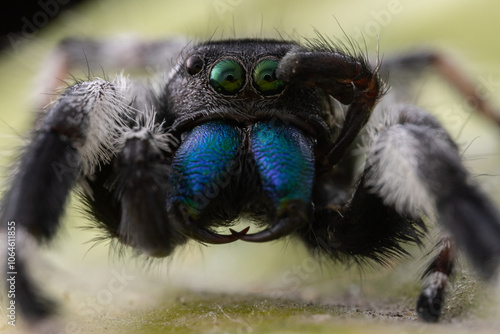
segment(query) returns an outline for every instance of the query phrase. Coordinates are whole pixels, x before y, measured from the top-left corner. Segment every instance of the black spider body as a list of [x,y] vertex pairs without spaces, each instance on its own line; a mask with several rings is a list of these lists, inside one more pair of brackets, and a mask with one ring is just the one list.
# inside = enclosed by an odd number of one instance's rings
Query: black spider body
[[[142,84],[118,77],[114,82],[98,79],[78,83],[67,89],[40,119],[3,202],[1,222],[15,221],[23,238],[45,240],[53,237],[69,191],[78,183],[88,212],[107,235],[149,256],[164,257],[191,238],[204,243],[226,243],[236,241],[263,242],[291,235],[302,239],[310,249],[333,259],[361,261],[369,259],[381,262],[405,253],[403,243],[418,243],[425,230],[420,215],[436,216],[446,226],[483,272],[491,276],[497,267],[500,250],[500,219],[497,211],[485,196],[472,184],[451,138],[434,118],[422,110],[403,104],[375,107],[386,91],[377,73],[363,57],[336,48],[321,40],[306,46],[284,41],[246,39],[202,43],[181,52],[179,47],[172,54],[180,53],[179,60],[166,79],[156,84]],[[444,242],[439,254],[428,270],[429,279],[419,300],[418,311],[424,319],[434,321],[439,315],[445,286],[453,266],[454,243],[451,238]],[[34,321],[46,317],[51,310],[38,293],[29,273],[20,270],[24,313]],[[363,142],[367,156],[364,170],[359,176],[354,170],[352,149]],[[236,231],[230,228],[243,214],[262,228],[259,232]],[[74,41],[66,41],[60,49],[71,60]],[[412,62],[419,64],[430,62],[431,57],[424,55]],[[475,229],[476,217],[480,217],[480,230]]]
[[[313,87],[287,87],[279,93],[266,97],[255,88],[255,81],[252,76],[258,63],[264,60],[280,60],[287,52],[298,46],[287,42],[246,40],[211,43],[197,47],[186,59],[200,59],[204,67],[194,76],[184,70],[177,71],[167,86],[165,96],[161,101],[168,101],[166,115],[176,115],[172,127],[184,135],[198,125],[207,123],[217,127],[204,135],[206,129],[199,128],[193,141],[200,141],[213,132],[226,133],[226,131],[235,131],[234,138],[226,138],[231,144],[238,140],[234,154],[222,168],[228,170],[220,176],[225,180],[212,180],[216,183],[210,191],[221,193],[207,201],[208,208],[199,216],[201,225],[215,225],[233,221],[242,213],[264,217],[264,222],[269,222],[276,217],[276,209],[269,209],[270,194],[263,194],[261,177],[255,165],[255,154],[253,146],[255,139],[254,130],[260,129],[266,124],[291,135],[302,136],[304,141],[310,141],[310,151],[316,151],[316,138],[321,138],[323,147],[331,145],[333,134],[325,120],[325,114],[333,113],[332,109],[324,110],[328,103],[328,97],[320,90]],[[244,82],[240,90],[235,94],[227,95],[221,94],[210,84],[209,74],[221,59],[235,61],[242,66]],[[180,168],[174,168],[174,175],[182,172]],[[201,143],[199,149],[203,151],[206,144]],[[278,155],[285,152],[274,151]],[[217,160],[216,152],[213,160]]]

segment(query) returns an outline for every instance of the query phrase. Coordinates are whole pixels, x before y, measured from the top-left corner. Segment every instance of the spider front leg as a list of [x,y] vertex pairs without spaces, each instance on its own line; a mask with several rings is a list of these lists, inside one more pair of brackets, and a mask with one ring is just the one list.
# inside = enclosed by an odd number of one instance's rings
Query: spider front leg
[[[54,107],[40,129],[36,132],[32,144],[27,148],[19,166],[10,189],[4,199],[2,210],[2,234],[7,232],[7,225],[14,225],[16,233],[16,263],[4,272],[16,272],[16,279],[17,301],[21,310],[31,322],[45,317],[53,312],[51,303],[40,294],[36,285],[27,271],[29,258],[34,255],[30,246],[35,242],[31,239],[41,240],[47,240],[52,238],[58,226],[58,222],[63,210],[67,196],[73,185],[78,174],[81,161],[76,147],[77,143],[83,142],[85,138],[84,128],[88,125],[84,120],[77,121],[71,116],[71,109],[65,109],[64,102],[60,101]],[[6,270],[7,268],[7,253],[3,259]],[[51,194],[47,195],[47,189]]]
[[370,143],[367,162],[369,170],[368,177],[368,185],[384,199],[384,204],[394,206],[399,213],[411,213],[422,212],[431,217],[435,217],[452,235],[457,242],[458,248],[464,249],[478,269],[487,277],[493,276],[498,268],[500,256],[500,214],[488,198],[484,195],[473,181],[472,177],[463,165],[456,145],[434,117],[414,107],[400,104],[384,114],[379,114],[374,118],[370,128]]
[[14,221],[16,232],[16,266],[6,272],[17,272],[16,302],[30,323],[43,319],[53,312],[51,303],[40,294],[29,270],[29,260],[36,252],[36,242],[49,241],[55,234],[69,193],[79,176],[83,174],[91,175],[99,163],[108,162],[113,154],[114,145],[124,118],[128,111],[127,106],[129,102],[124,96],[126,85],[124,81],[108,82],[98,79],[94,81],[79,83],[65,91],[61,97],[53,104],[39,124],[33,135],[31,143],[27,146],[15,173],[11,185],[4,198],[2,205],[2,232],[6,233],[7,225]]
[[170,255],[175,248],[187,241],[187,237],[176,228],[167,213],[168,194],[173,188],[169,186],[172,175],[171,153],[179,144],[178,139],[169,132],[154,111],[150,109],[143,111],[136,110],[135,119],[128,120],[136,124],[131,127],[125,126],[116,146],[116,157],[108,164],[104,165],[92,175],[86,177],[81,194],[87,213],[93,217],[94,223],[97,227],[105,231],[106,236],[125,245],[130,246],[136,253],[152,257],[164,257]]
[[[305,241],[312,245],[316,235],[320,241],[318,247],[333,255],[339,252],[345,255],[359,255],[377,259],[377,254],[388,256],[401,249],[399,243],[403,241],[419,241],[417,232],[414,225],[421,213],[438,220],[451,234],[459,247],[465,250],[474,264],[485,277],[492,277],[498,269],[500,254],[500,215],[488,198],[482,194],[463,165],[456,146],[434,117],[414,107],[406,105],[396,105],[388,110],[377,109],[368,125],[369,143],[366,169],[363,178],[350,202],[337,212],[326,208],[318,211],[317,221]],[[438,255],[427,271],[429,278],[418,301],[417,310],[424,320],[436,321],[439,317],[447,281],[452,271],[455,253],[451,239],[441,249]],[[373,238],[366,235],[376,229]]]

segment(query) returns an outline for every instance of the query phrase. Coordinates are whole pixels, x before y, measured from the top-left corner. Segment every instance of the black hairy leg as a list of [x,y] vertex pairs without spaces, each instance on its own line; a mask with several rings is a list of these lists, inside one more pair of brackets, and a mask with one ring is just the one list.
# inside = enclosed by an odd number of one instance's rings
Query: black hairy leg
[[[17,254],[15,267],[17,294],[16,299],[23,313],[32,322],[42,319],[55,312],[54,304],[40,292],[39,285],[34,281],[28,269],[33,247],[29,245],[34,243],[35,239],[41,242],[50,240],[54,235],[58,227],[58,223],[68,194],[77,176],[79,157],[73,145],[72,139],[60,132],[52,130],[53,122],[35,133],[36,143],[28,148],[25,155],[18,168],[17,176],[12,187],[2,203],[5,211],[2,217],[2,223],[9,232],[11,226],[15,228]],[[52,196],[42,196],[48,188],[52,192]],[[8,269],[5,262],[7,277],[12,270]],[[49,146],[52,150],[46,150]]]
[[336,203],[321,202],[321,198],[328,199],[322,192],[325,188],[320,189],[315,195],[318,200],[314,220],[311,225],[299,232],[300,236],[311,250],[346,263],[353,261],[361,265],[370,260],[383,264],[392,258],[408,254],[404,248],[404,243],[415,243],[420,244],[423,233],[426,229],[423,223],[418,217],[412,218],[398,213],[393,207],[384,205],[382,197],[370,191],[366,184],[366,175],[358,182],[356,191],[351,200],[340,206]]
[[[81,172],[93,170],[96,155],[105,157],[108,146],[101,145],[101,141],[110,143],[116,134],[110,124],[106,125],[105,121],[117,125],[116,115],[127,111],[117,96],[118,87],[112,83],[98,81],[90,83],[80,83],[68,89],[54,104],[39,123],[32,136],[34,140],[25,148],[25,152],[13,177],[13,183],[2,202],[2,223],[15,222],[18,248],[17,266],[20,287],[17,292],[20,308],[31,322],[44,318],[55,310],[49,300],[42,295],[28,270],[30,258],[36,250],[36,243],[49,242],[57,231],[66,200]],[[103,94],[111,96],[114,104],[112,110],[115,114],[106,116],[100,115],[97,124],[93,113],[109,109],[109,105],[99,99]],[[108,126],[106,133],[101,132],[99,126]]]
[[[31,247],[27,246],[35,240],[42,241],[49,241],[54,235],[58,227],[58,222],[63,212],[65,202],[79,172],[80,164],[80,158],[76,146],[85,140],[85,131],[88,124],[85,119],[79,119],[75,116],[82,112],[79,105],[71,107],[66,99],[61,99],[54,106],[40,128],[33,135],[34,139],[31,145],[26,148],[26,152],[18,168],[14,182],[3,203],[4,211],[2,218],[2,224],[13,221],[17,232],[17,247],[19,254],[16,265],[18,274],[18,296],[19,304],[24,314],[32,321],[44,318],[50,313],[54,312],[53,305],[40,293],[29,272],[25,271],[28,265],[24,261],[29,261]],[[50,196],[43,195],[48,191],[52,192]]]
[[[383,114],[374,114],[368,126],[367,184],[372,192],[382,197],[385,205],[394,207],[400,214],[412,216],[423,214],[441,223],[469,257],[478,270],[487,278],[491,278],[498,269],[498,260],[500,256],[500,245],[497,241],[500,236],[499,212],[480,190],[462,163],[457,147],[435,118],[415,107],[401,104],[392,106],[391,110]],[[453,242],[442,241],[444,245],[450,245],[439,255],[448,261],[440,260],[435,263],[450,269],[432,269],[450,275],[453,264]],[[430,320],[423,312],[420,316],[426,320]]]
[[[367,127],[366,143],[368,148],[365,170],[351,199],[345,204],[339,205],[328,192],[338,188],[334,185],[339,182],[335,177],[331,178],[332,186],[319,186],[313,197],[316,205],[316,214],[311,225],[299,233],[310,249],[340,260],[362,262],[372,260],[383,263],[388,259],[405,254],[403,243],[419,243],[425,228],[420,218],[422,214],[438,221],[450,232],[451,237],[443,239],[439,253],[427,271],[427,278],[417,306],[420,317],[427,321],[435,321],[439,318],[447,282],[452,272],[455,257],[454,240],[464,247],[472,261],[485,277],[492,277],[498,268],[500,228],[498,211],[480,191],[463,165],[457,147],[434,117],[419,109],[408,105],[391,105],[391,110],[380,113],[380,109],[376,109]],[[327,181],[326,176],[318,176]]]

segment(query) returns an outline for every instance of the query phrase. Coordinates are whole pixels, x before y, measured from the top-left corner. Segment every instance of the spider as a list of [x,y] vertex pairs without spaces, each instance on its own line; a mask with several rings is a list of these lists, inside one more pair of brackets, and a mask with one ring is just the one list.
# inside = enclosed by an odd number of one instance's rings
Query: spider
[[[53,58],[57,73],[64,73],[88,59],[97,59],[130,68],[158,64],[169,69],[169,59],[178,58],[167,75],[148,82],[131,80],[119,74],[115,79],[97,78],[75,82],[40,114],[28,145],[23,152],[2,204],[2,227],[5,234],[14,227],[17,239],[15,264],[18,306],[28,321],[35,322],[53,315],[53,304],[39,289],[33,274],[26,269],[31,244],[50,241],[54,237],[70,191],[78,186],[87,214],[107,236],[150,257],[165,257],[191,239],[204,243],[223,244],[237,241],[264,242],[290,236],[301,239],[310,250],[333,260],[362,263],[370,260],[382,263],[406,254],[405,244],[419,244],[427,230],[422,217],[436,219],[446,230],[435,257],[428,267],[416,309],[424,321],[437,321],[441,313],[447,282],[452,272],[457,249],[463,249],[480,272],[488,279],[497,272],[500,253],[500,215],[492,203],[474,183],[461,161],[457,146],[436,119],[424,110],[397,101],[394,93],[381,79],[381,74],[393,69],[406,68],[413,74],[430,65],[440,69],[465,94],[471,91],[464,78],[435,53],[412,54],[372,66],[363,53],[354,51],[320,36],[303,44],[285,40],[239,39],[206,42],[187,46],[177,40],[116,45],[71,39],[62,42]],[[249,227],[237,231],[233,225],[241,216],[250,217],[260,230],[249,234]],[[357,173],[354,151],[361,145],[366,153],[362,173]],[[492,113],[486,103],[473,95],[479,109]]]

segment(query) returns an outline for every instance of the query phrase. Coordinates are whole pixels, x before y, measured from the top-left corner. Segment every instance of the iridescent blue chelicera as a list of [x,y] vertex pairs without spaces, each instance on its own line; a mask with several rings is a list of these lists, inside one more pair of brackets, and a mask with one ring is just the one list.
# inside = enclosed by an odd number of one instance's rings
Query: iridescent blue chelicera
[[311,199],[312,189],[314,177],[314,168],[315,164],[312,141],[302,133],[302,131],[294,127],[286,125],[278,121],[260,122],[254,125],[250,137],[250,145],[261,177],[263,189],[273,201],[279,211],[286,209],[287,203],[293,200],[300,200],[307,204]]
[[[298,129],[284,124],[278,121],[262,121],[251,126],[248,136],[243,135],[243,131],[238,126],[220,121],[211,121],[196,127],[186,136],[173,158],[171,184],[173,189],[170,200],[181,207],[181,211],[186,214],[194,220],[198,218],[204,208],[221,192],[221,185],[232,187],[227,182],[242,156],[242,147],[248,147],[251,154],[244,155],[248,159],[253,157],[261,183],[262,190],[272,202],[278,213],[287,209],[288,203],[300,201],[306,204],[310,203],[314,176],[314,157],[312,141]],[[238,177],[252,177],[249,175],[234,175]],[[243,143],[245,136],[249,143]],[[247,189],[250,193],[254,189]]]
[[236,127],[220,121],[211,121],[196,127],[188,134],[174,156],[172,164],[172,173],[171,183],[174,189],[172,195],[173,202],[183,206],[183,212],[195,219],[211,198],[215,197],[220,190],[219,187],[223,179],[226,179],[234,166],[239,153],[242,141],[241,131]]

